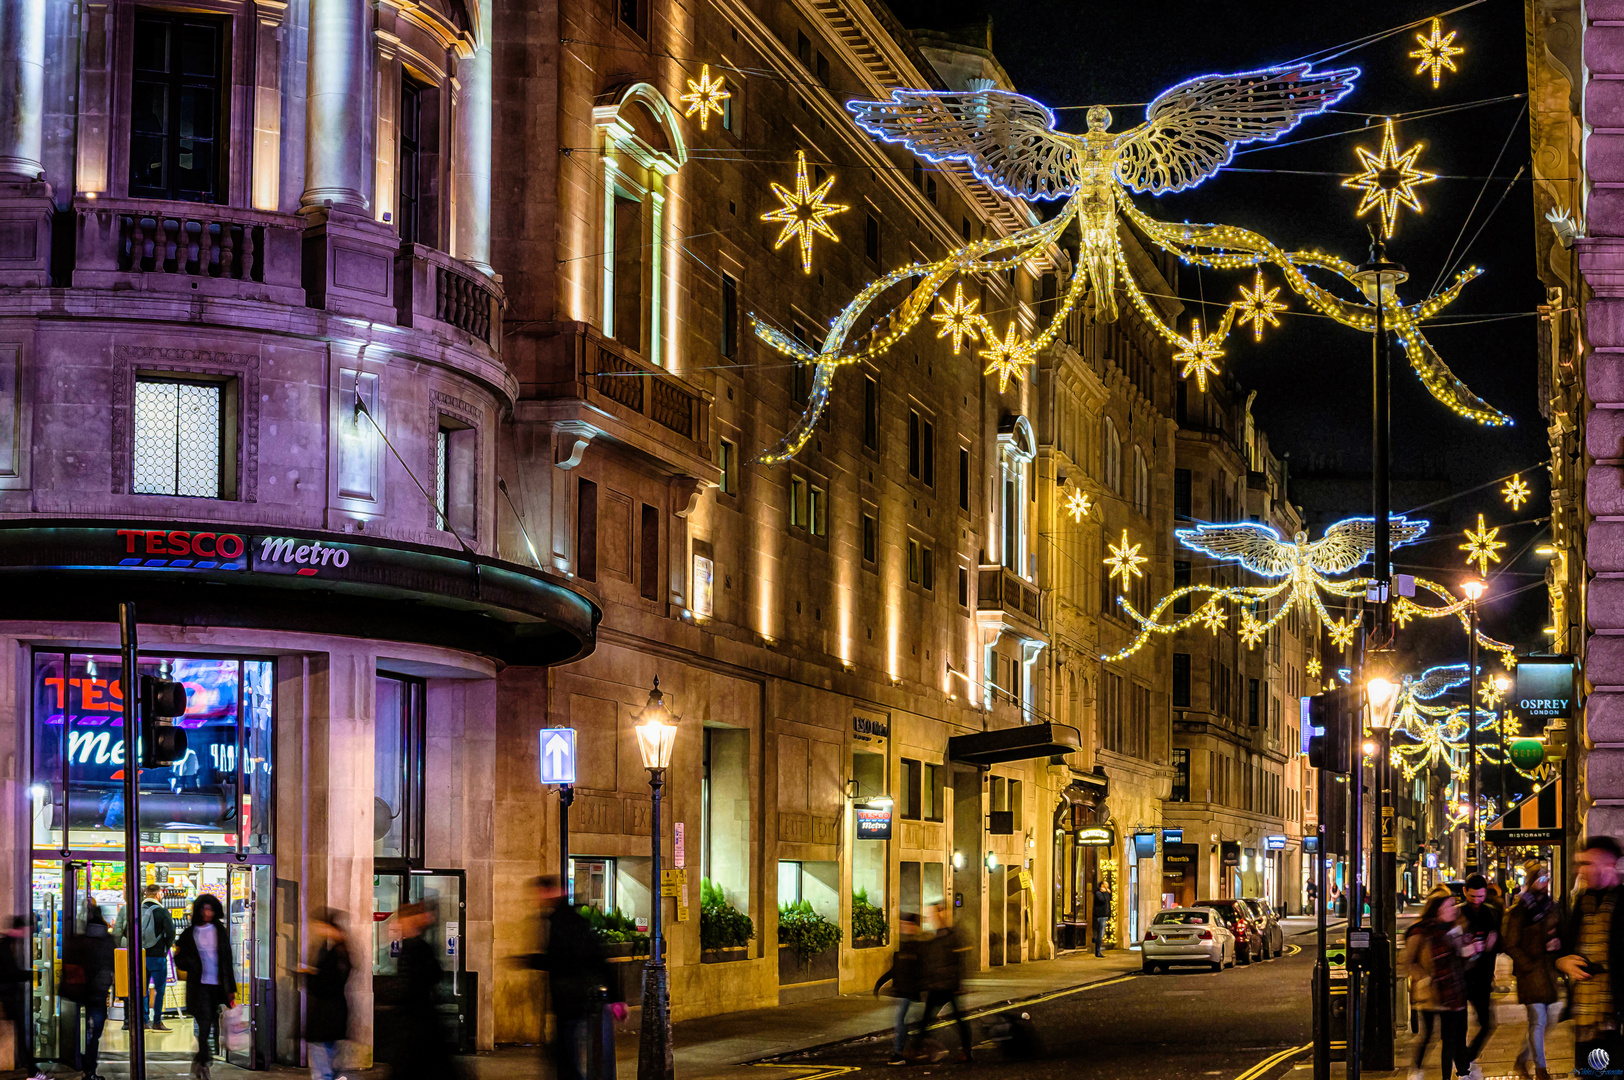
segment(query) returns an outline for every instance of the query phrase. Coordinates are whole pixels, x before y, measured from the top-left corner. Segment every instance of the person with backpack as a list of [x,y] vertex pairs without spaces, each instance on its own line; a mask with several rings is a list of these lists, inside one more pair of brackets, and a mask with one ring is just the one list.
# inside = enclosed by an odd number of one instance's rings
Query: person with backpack
[[151,1030],[166,1032],[171,1030],[161,1022],[168,977],[168,955],[175,942],[174,919],[160,901],[161,889],[157,884],[148,884],[143,890],[139,922],[140,943],[143,954],[146,985],[151,993],[152,1006],[151,1019],[147,1025]]
[[107,1019],[110,992],[113,985],[115,952],[113,938],[99,903],[91,899],[87,902],[84,931],[70,935],[64,946],[60,995],[80,1005],[86,1022],[85,1043],[82,1056],[83,1080],[102,1080],[97,1071],[100,1039]]
[[185,982],[186,1011],[194,1018],[197,1042],[190,1075],[195,1080],[211,1080],[210,1069],[220,1025],[220,1009],[234,1007],[236,986],[232,949],[221,901],[210,893],[198,895],[192,906],[191,923],[180,935],[175,948],[175,965]]

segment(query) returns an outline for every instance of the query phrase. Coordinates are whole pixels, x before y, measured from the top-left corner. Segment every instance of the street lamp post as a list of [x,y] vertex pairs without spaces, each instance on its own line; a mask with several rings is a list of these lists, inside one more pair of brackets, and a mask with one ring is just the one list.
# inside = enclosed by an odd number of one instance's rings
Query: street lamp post
[[677,729],[674,719],[666,708],[657,677],[635,730],[643,763],[650,776],[651,800],[651,883],[652,907],[649,960],[645,963],[639,1037],[638,1080],[673,1080],[674,1075],[668,977],[664,956],[662,929],[662,836],[660,806],[665,772],[670,767]]
[[1477,759],[1477,723],[1476,694],[1478,683],[1478,603],[1486,588],[1484,582],[1474,579],[1466,582],[1462,588],[1469,602],[1469,682],[1468,705],[1469,709],[1468,754],[1467,770],[1469,779],[1468,852],[1466,872],[1480,872],[1479,815],[1479,771]]

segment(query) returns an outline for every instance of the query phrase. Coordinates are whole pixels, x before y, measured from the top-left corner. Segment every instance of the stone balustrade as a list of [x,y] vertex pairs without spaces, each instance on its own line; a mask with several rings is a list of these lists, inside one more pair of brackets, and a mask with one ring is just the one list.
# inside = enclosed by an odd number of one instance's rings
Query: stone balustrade
[[477,342],[494,356],[500,353],[501,333],[501,312],[506,300],[499,287],[492,279],[438,250],[415,244],[402,245],[396,259],[395,300],[400,325],[428,329]]

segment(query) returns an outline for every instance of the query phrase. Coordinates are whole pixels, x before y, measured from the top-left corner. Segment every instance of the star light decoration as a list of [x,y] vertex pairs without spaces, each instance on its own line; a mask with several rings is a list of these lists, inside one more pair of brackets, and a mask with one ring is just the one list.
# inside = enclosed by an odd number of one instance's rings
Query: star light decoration
[[1322,668],[1321,661],[1316,657],[1309,659],[1305,666],[1305,670],[1308,676],[1312,678],[1317,678],[1321,674]]
[[1521,478],[1519,474],[1515,474],[1500,491],[1513,510],[1520,510],[1521,504],[1530,497],[1531,490],[1528,484]]
[[[1351,90],[1357,69],[1317,71],[1304,62],[1283,67],[1192,78],[1157,95],[1140,125],[1114,133],[1109,109],[1090,107],[1083,134],[1060,132],[1054,114],[1033,99],[1004,90],[956,92],[895,89],[887,100],[847,102],[859,127],[882,139],[903,144],[924,162],[961,162],[977,179],[1011,200],[1062,202],[1052,214],[1029,213],[1037,225],[963,244],[939,260],[910,263],[881,275],[851,297],[819,344],[802,343],[758,315],[752,329],[769,347],[794,362],[816,366],[812,390],[802,414],[778,443],[756,457],[761,464],[783,463],[800,451],[816,429],[838,369],[881,357],[931,314],[940,292],[958,275],[1002,274],[1046,253],[1075,222],[1080,238],[1079,252],[1048,316],[1027,342],[1033,356],[1053,343],[1084,296],[1092,294],[1098,322],[1117,318],[1119,291],[1152,331],[1177,351],[1199,352],[1143,292],[1121,247],[1118,217],[1126,217],[1152,245],[1198,267],[1255,272],[1265,263],[1279,268],[1286,286],[1313,310],[1364,334],[1374,329],[1375,308],[1363,300],[1354,263],[1315,251],[1284,251],[1258,233],[1225,225],[1161,222],[1138,211],[1129,193],[1161,196],[1190,190],[1224,169],[1240,145],[1277,140],[1305,119],[1328,109]],[[1422,333],[1421,325],[1449,305],[1481,270],[1473,267],[1459,273],[1445,289],[1409,306],[1388,300],[1383,315],[1430,394],[1458,414],[1488,425],[1508,424],[1511,418],[1480,399],[1455,376]],[[1189,372],[1207,374],[1213,355]],[[1333,277],[1335,289],[1308,274]]]
[[941,298],[937,298],[942,310],[931,316],[932,321],[943,323],[942,329],[936,334],[938,339],[952,335],[953,356],[960,355],[962,342],[967,336],[972,343],[979,340],[982,333],[987,327],[985,319],[978,314],[980,299],[966,299],[963,292],[963,282],[955,284],[954,296],[951,304]]
[[1481,681],[1478,691],[1478,696],[1485,706],[1491,708],[1499,704],[1503,696],[1501,689],[1491,677]]
[[732,97],[730,92],[724,89],[724,76],[718,75],[713,83],[710,77],[709,67],[706,63],[702,67],[701,78],[697,81],[690,79],[686,81],[690,92],[680,96],[678,100],[687,104],[685,116],[691,118],[698,112],[702,131],[708,130],[708,116],[714,111],[719,117],[725,113],[722,102]]
[[1281,285],[1265,290],[1266,283],[1261,270],[1257,270],[1254,288],[1250,290],[1243,284],[1239,287],[1243,298],[1232,305],[1238,312],[1238,321],[1243,325],[1250,324],[1253,329],[1255,342],[1261,342],[1264,324],[1277,328],[1281,325],[1277,314],[1288,309],[1288,305],[1276,301]]
[[1355,214],[1361,217],[1373,207],[1379,208],[1383,237],[1392,237],[1400,205],[1407,206],[1421,214],[1423,208],[1414,190],[1416,186],[1436,179],[1436,175],[1423,172],[1414,166],[1423,144],[1419,142],[1401,154],[1397,151],[1392,118],[1385,121],[1384,134],[1380,154],[1374,154],[1362,147],[1354,148],[1366,171],[1343,181],[1342,186],[1360,189],[1364,193]]
[[774,244],[774,250],[780,249],[793,238],[798,238],[804,273],[810,274],[814,234],[820,234],[837,243],[839,238],[827,221],[830,216],[848,210],[848,205],[824,202],[834,183],[834,176],[829,176],[815,189],[810,188],[805,151],[797,151],[797,174],[795,191],[791,191],[775,182],[770,183],[771,190],[782,202],[781,206],[761,216],[762,221],[782,224],[782,229]]
[[1477,563],[1479,575],[1486,575],[1489,561],[1502,562],[1498,551],[1508,545],[1497,539],[1499,528],[1487,528],[1485,522],[1484,515],[1479,513],[1476,532],[1469,528],[1464,533],[1466,542],[1457,547],[1467,553],[1465,561],[1468,566]]
[[[1351,646],[1360,623],[1352,617],[1333,617],[1325,603],[1326,597],[1344,600],[1365,596],[1373,578],[1346,576],[1368,559],[1375,546],[1374,524],[1371,518],[1350,518],[1330,526],[1319,540],[1309,542],[1303,531],[1287,542],[1271,527],[1259,523],[1209,524],[1174,531],[1182,546],[1220,560],[1233,561],[1264,580],[1261,585],[1191,585],[1176,589],[1156,602],[1148,613],[1140,613],[1125,596],[1118,597],[1118,604],[1140,630],[1124,648],[1101,658],[1118,661],[1141,649],[1155,634],[1172,634],[1200,624],[1215,634],[1228,623],[1224,605],[1233,605],[1241,611],[1240,632],[1249,647],[1282,620],[1295,605],[1323,624],[1337,650]],[[1444,602],[1434,607],[1403,596],[1394,599],[1395,610],[1404,610],[1406,617],[1457,618],[1469,630],[1468,601],[1455,598],[1442,584],[1417,577],[1416,586]],[[1425,533],[1428,522],[1391,518],[1392,547],[1418,542]],[[1477,642],[1511,660],[1512,647],[1477,631]],[[1112,545],[1113,558],[1104,560],[1118,577],[1117,565],[1129,541],[1124,531],[1122,548]],[[1190,613],[1181,615],[1173,609],[1184,598],[1192,598]],[[1315,658],[1306,668],[1317,679],[1321,663]]]
[[1464,54],[1464,48],[1452,45],[1458,32],[1452,30],[1446,35],[1441,35],[1441,23],[1439,18],[1433,17],[1430,24],[1430,36],[1419,32],[1415,36],[1420,47],[1408,54],[1410,58],[1421,60],[1414,74],[1420,75],[1430,70],[1433,90],[1439,88],[1441,70],[1446,69],[1453,73],[1458,71],[1453,57]]
[[1081,523],[1082,519],[1090,513],[1091,505],[1088,495],[1080,490],[1075,490],[1067,497],[1064,508],[1076,523]]
[[1005,336],[1001,340],[987,328],[986,340],[988,347],[980,352],[980,356],[989,361],[983,375],[997,374],[999,378],[999,391],[1004,393],[1011,378],[1020,376],[1023,368],[1031,366],[1035,363],[1035,352],[1030,342],[1021,336],[1018,324],[1013,319],[1009,324]]
[[1184,347],[1173,355],[1173,363],[1183,363],[1181,377],[1187,378],[1194,376],[1201,391],[1205,392],[1208,374],[1216,374],[1218,369],[1215,361],[1223,355],[1221,346],[1230,326],[1235,309],[1231,307],[1226,313],[1217,333],[1204,339],[1200,319],[1193,319],[1190,338],[1182,343]]
[[1121,545],[1108,545],[1112,555],[1104,560],[1105,565],[1112,567],[1108,578],[1121,577],[1123,586],[1127,586],[1133,576],[1144,576],[1140,566],[1149,560],[1138,554],[1142,545],[1138,544],[1130,545],[1128,533],[1124,529]]

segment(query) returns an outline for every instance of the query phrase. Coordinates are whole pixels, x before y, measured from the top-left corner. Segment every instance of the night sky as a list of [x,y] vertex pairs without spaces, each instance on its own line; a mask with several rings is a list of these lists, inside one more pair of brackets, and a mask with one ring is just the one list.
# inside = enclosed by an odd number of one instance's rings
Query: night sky
[[[1455,415],[1428,395],[1395,343],[1392,414],[1395,513],[1444,497],[1417,515],[1432,520],[1435,540],[1395,552],[1399,572],[1430,564],[1448,585],[1465,577],[1459,533],[1483,512],[1508,543],[1490,588],[1501,595],[1525,591],[1484,605],[1484,630],[1527,651],[1544,648],[1543,562],[1532,550],[1546,539],[1546,524],[1510,524],[1548,515],[1545,423],[1538,410],[1535,307],[1545,299],[1533,260],[1534,216],[1528,175],[1507,183],[1530,158],[1522,4],[1489,0],[1444,18],[1466,51],[1436,91],[1406,55],[1416,47],[1413,29],[1316,65],[1361,68],[1356,88],[1329,113],[1308,119],[1276,145],[1237,154],[1233,168],[1183,194],[1136,200],[1146,212],[1163,220],[1225,223],[1257,230],[1285,249],[1318,249],[1364,263],[1375,212],[1355,219],[1358,192],[1340,187],[1341,177],[1359,171],[1354,146],[1380,149],[1380,116],[1508,97],[1446,115],[1404,121],[1397,128],[1399,150],[1424,142],[1418,166],[1441,177],[1418,189],[1425,213],[1403,211],[1387,255],[1409,269],[1402,299],[1414,303],[1470,241],[1464,262],[1486,270],[1426,333],[1447,363],[1477,394],[1516,419],[1515,428],[1485,428]],[[1433,15],[1452,6],[1401,2],[1360,5],[1291,2],[1203,4],[1165,0],[1124,3],[1036,3],[1025,0],[893,0],[892,9],[910,27],[950,30],[992,20],[992,49],[1019,89],[1053,107],[1111,104],[1116,132],[1142,122],[1144,104],[1162,90],[1195,75],[1270,67]],[[1231,333],[1224,363],[1246,388],[1259,391],[1253,411],[1277,454],[1289,454],[1294,500],[1317,524],[1369,510],[1371,339],[1309,311],[1302,301],[1281,289],[1292,310],[1259,346],[1247,331]],[[1251,274],[1185,268],[1179,287],[1188,300],[1208,302],[1208,326]],[[1400,646],[1428,664],[1464,659],[1463,633],[1414,633],[1414,622]],[[1469,490],[1520,469],[1535,496],[1515,513],[1493,488]],[[1062,127],[1083,130],[1082,109],[1064,109]]]

